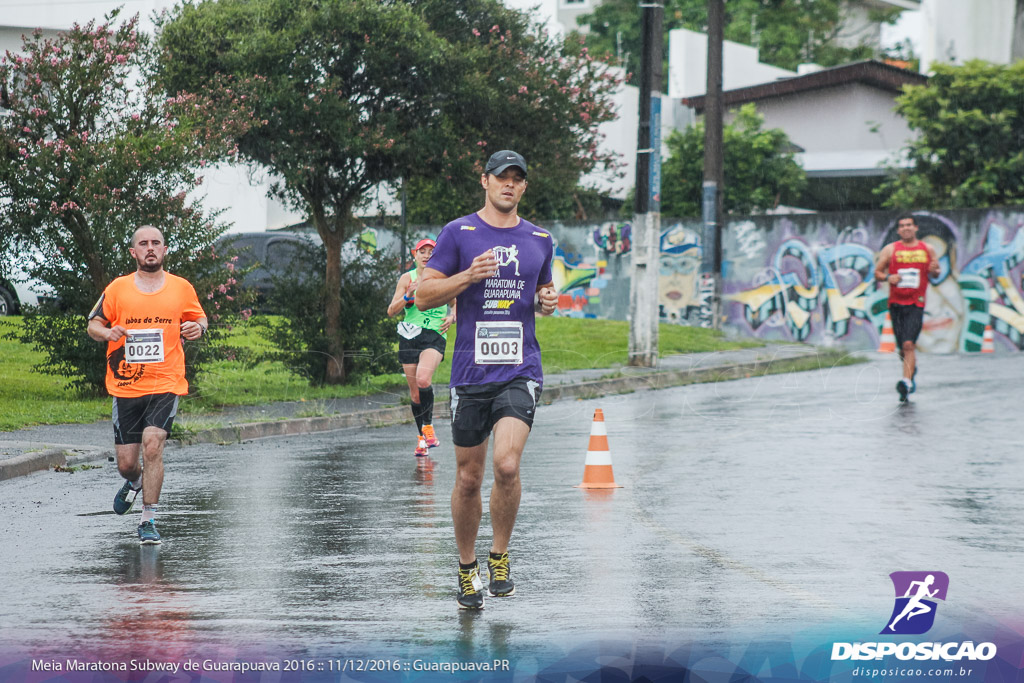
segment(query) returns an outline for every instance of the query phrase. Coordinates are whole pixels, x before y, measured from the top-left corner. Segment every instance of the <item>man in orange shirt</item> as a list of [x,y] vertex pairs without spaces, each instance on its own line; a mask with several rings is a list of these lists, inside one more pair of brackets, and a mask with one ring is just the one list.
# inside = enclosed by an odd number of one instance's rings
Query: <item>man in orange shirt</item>
[[189,392],[185,376],[185,359],[181,339],[198,340],[207,330],[208,322],[194,289],[187,280],[164,271],[163,262],[168,250],[161,231],[151,226],[143,226],[133,234],[130,250],[138,265],[136,272],[116,279],[108,286],[89,315],[88,334],[94,340],[107,343],[106,388],[113,398],[113,421],[118,470],[126,480],[114,499],[113,507],[116,514],[125,515],[132,507],[138,492],[142,490],[143,510],[138,532],[141,544],[158,544],[162,541],[153,522],[164,478],[163,449],[177,411],[178,397]]

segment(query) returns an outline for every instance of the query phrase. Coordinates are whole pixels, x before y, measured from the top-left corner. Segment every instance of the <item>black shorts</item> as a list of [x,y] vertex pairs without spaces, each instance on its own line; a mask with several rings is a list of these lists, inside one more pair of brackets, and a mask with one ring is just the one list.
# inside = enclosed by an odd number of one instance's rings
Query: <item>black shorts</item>
[[542,390],[540,382],[521,377],[505,382],[458,386],[451,389],[452,439],[454,445],[462,447],[472,447],[483,443],[489,436],[495,423],[503,417],[515,417],[531,427]]
[[115,441],[116,445],[141,444],[143,430],[149,426],[155,426],[163,430],[169,435],[176,415],[179,396],[169,393],[165,393],[132,398],[124,398],[114,397],[112,412]]
[[922,329],[924,308],[914,305],[889,304],[889,310],[898,350],[902,348],[903,342],[910,341],[916,343]]
[[441,355],[443,360],[446,347],[446,338],[437,332],[423,327],[421,332],[410,340],[400,336],[399,341],[399,363],[404,364],[418,364],[421,351],[429,349],[437,350]]

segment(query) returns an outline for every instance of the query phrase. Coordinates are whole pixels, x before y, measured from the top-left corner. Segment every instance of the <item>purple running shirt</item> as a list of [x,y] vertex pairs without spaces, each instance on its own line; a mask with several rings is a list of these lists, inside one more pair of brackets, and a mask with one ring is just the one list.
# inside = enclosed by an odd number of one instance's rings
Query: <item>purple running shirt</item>
[[521,218],[519,224],[512,228],[499,228],[489,225],[475,213],[448,223],[439,234],[433,254],[426,267],[436,270],[446,276],[452,276],[467,269],[475,258],[489,249],[493,250],[499,265],[497,276],[470,285],[457,298],[457,325],[450,384],[454,387],[466,385],[508,381],[518,377],[524,377],[543,383],[540,347],[536,339],[534,303],[537,287],[552,281],[553,240],[550,233]]

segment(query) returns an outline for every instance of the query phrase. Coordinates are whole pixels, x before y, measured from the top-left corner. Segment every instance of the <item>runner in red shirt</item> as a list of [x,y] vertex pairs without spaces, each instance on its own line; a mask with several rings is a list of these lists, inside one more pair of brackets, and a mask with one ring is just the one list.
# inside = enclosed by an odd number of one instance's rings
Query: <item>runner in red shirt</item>
[[922,327],[926,293],[929,275],[939,275],[940,265],[931,246],[917,238],[918,227],[913,214],[903,214],[897,220],[897,230],[900,240],[884,246],[877,259],[875,275],[876,280],[888,282],[889,288],[889,310],[898,349],[903,365],[903,376],[896,386],[901,402],[905,402],[908,395],[916,390],[914,379],[916,372],[916,343]]

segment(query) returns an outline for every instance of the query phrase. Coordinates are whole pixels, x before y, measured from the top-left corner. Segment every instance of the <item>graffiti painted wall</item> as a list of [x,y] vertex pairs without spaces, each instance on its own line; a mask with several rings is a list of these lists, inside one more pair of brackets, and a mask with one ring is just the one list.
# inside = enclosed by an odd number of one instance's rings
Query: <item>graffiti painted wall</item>
[[[596,224],[579,224],[557,223],[544,225],[555,237],[554,283],[560,294],[559,313],[571,317],[618,319],[624,320],[628,318],[632,241],[631,223],[619,221]],[[664,322],[695,325],[701,324],[701,311],[707,314],[708,291],[701,287],[701,247],[698,234],[699,224],[676,221],[665,221],[659,239],[660,255],[658,303],[660,315]]]
[[[861,349],[877,348],[887,317],[887,285],[874,283],[874,258],[883,245],[896,240],[894,212],[865,212],[751,217],[729,222],[723,233],[723,269],[722,302],[726,328],[738,335],[777,341],[796,341]],[[940,275],[930,278],[920,345],[924,351],[941,353],[1022,350],[1024,342],[1024,209],[918,212],[919,237],[931,244],[940,260]],[[633,229],[628,221],[597,223],[542,223],[555,237],[554,283],[559,293],[559,314],[566,317],[628,319]],[[663,219],[660,237],[659,310],[662,322],[690,325],[709,325],[710,281],[701,271],[702,249],[699,221]]]
[[[888,288],[873,279],[873,259],[882,246],[897,239],[894,227],[896,214],[876,213],[757,218],[745,222],[745,230],[732,225],[723,245],[730,261],[723,292],[729,324],[738,332],[766,339],[806,341],[814,343],[839,343],[852,348],[877,348],[886,321]],[[1021,287],[1024,255],[1024,210],[976,210],[916,214],[920,238],[931,244],[940,260],[940,274],[929,279],[920,349],[939,353],[1024,349],[1024,300]],[[758,239],[744,241],[743,234],[756,235]]]

